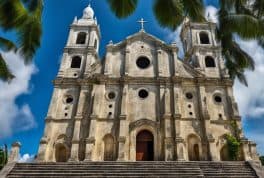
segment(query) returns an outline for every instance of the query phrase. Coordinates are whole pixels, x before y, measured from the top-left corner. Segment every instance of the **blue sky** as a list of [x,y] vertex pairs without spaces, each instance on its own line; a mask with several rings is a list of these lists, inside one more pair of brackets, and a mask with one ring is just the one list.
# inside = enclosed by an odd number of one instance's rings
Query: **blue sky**
[[[45,5],[43,17],[43,33],[42,44],[35,57],[33,65],[22,68],[13,68],[12,70],[23,73],[25,77],[18,78],[14,83],[8,86],[0,81],[0,92],[5,93],[6,98],[2,96],[10,105],[8,106],[10,113],[0,109],[0,127],[6,125],[10,126],[5,130],[0,131],[0,145],[6,143],[9,145],[14,141],[19,140],[22,144],[21,155],[26,154],[33,155],[37,153],[39,141],[43,133],[44,125],[44,121],[48,108],[53,88],[51,81],[55,78],[57,74],[62,53],[68,36],[69,26],[72,22],[75,16],[81,17],[83,9],[87,6],[88,1],[84,0],[63,0],[58,1],[50,0],[45,0]],[[113,15],[104,0],[93,0],[92,5],[101,28],[102,39],[100,43],[100,56],[104,55],[106,45],[111,39],[115,43],[123,40],[129,35],[138,31],[140,27],[136,21],[142,17],[149,22],[144,26],[147,32],[158,37],[168,43],[179,40],[177,31],[173,33],[167,29],[160,28],[153,15],[152,10],[152,0],[139,1],[139,5],[135,13],[127,19],[119,20]],[[264,105],[261,99],[264,98],[262,90],[264,86],[257,82],[259,74],[264,74],[261,67],[257,74],[248,73],[249,77],[253,80],[249,83],[252,87],[246,88],[237,83],[235,89],[239,104],[242,109],[244,130],[247,136],[259,143],[258,151],[264,154],[264,142],[262,138],[264,135],[264,129],[262,129],[264,122]],[[255,41],[246,42],[240,41],[245,49],[254,49],[253,55],[259,55],[255,58],[263,58],[264,54],[262,49],[256,47]],[[20,58],[12,54],[5,55],[15,60],[9,61],[10,67],[13,61],[16,61]],[[12,39],[15,39],[12,33],[5,34],[0,30],[0,36],[5,35]],[[211,0],[206,4],[217,6],[217,1]],[[214,13],[216,9],[211,6],[208,11]],[[0,108],[4,106],[2,101],[0,93]],[[18,88],[13,93],[10,87]],[[264,62],[258,61],[262,65],[264,70]],[[18,82],[19,78],[24,82]],[[259,97],[258,93],[262,94]]]

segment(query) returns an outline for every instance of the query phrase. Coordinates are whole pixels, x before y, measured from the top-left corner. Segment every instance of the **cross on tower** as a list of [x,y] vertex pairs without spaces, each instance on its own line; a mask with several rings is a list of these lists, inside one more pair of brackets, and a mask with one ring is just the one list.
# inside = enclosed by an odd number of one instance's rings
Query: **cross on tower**
[[141,18],[142,19],[136,22],[141,23],[141,30],[145,31],[144,30],[144,23],[146,23],[148,22],[143,20],[145,19]]

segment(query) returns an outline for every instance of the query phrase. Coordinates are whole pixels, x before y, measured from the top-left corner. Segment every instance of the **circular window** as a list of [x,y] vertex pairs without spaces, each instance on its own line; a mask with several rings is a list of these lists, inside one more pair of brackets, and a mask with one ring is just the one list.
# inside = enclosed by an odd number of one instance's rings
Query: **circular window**
[[189,92],[187,93],[185,94],[187,95],[185,95],[187,99],[192,99],[193,98],[193,94]]
[[112,100],[113,98],[114,100],[116,96],[115,92],[109,92],[108,94],[108,98]]
[[149,95],[147,90],[143,89],[142,89],[138,92],[138,96],[143,99],[147,98],[148,96]]
[[69,104],[73,102],[73,97],[72,96],[68,96],[66,99],[66,103]]
[[222,102],[222,98],[219,96],[215,96],[214,98],[215,102],[220,103]]
[[150,60],[146,57],[139,57],[136,62],[137,66],[142,69],[144,69],[148,68],[150,64]]

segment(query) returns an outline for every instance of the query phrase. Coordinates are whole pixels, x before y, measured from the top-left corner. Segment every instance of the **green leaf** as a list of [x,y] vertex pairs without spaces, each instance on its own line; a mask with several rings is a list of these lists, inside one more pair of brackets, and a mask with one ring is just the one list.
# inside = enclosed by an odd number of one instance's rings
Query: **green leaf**
[[[221,21],[222,27],[225,29],[221,32],[226,33],[237,33],[241,38],[246,39],[256,39],[263,35],[264,35],[264,30],[263,32],[264,26],[264,20],[260,20],[252,16],[243,14],[229,14],[220,19],[222,20]],[[241,29],[241,25],[243,26]]]
[[4,59],[0,53],[0,79],[2,79],[4,81],[9,81],[13,79],[14,77],[14,75],[10,72],[6,63]]
[[183,4],[181,0],[165,0],[167,1],[161,0],[155,0],[153,8],[154,14],[157,20],[162,27],[167,27],[173,30],[177,30],[175,29],[181,24],[184,19],[184,8]]
[[25,58],[25,62],[27,63],[31,62],[32,59],[37,49],[40,45],[41,38],[42,32],[41,23],[34,17],[30,17],[25,23],[19,30],[18,34],[17,34],[19,42],[20,50],[20,54]]
[[17,48],[15,44],[11,41],[2,37],[0,37],[0,47],[3,51],[7,51],[14,50],[16,53],[17,49]]
[[131,15],[135,10],[137,6],[138,2],[138,0],[107,0],[108,3],[112,11],[116,16],[116,17],[121,18],[125,18]]
[[197,22],[205,22],[206,20],[204,16],[205,10],[204,8],[205,6],[203,2],[203,0],[184,0],[182,1],[183,3],[185,14],[185,15],[189,17],[192,21]]
[[20,0],[1,0],[0,3],[0,26],[5,30],[13,30],[14,28],[18,28],[22,25],[23,25],[28,16],[27,10],[25,8],[23,4]]

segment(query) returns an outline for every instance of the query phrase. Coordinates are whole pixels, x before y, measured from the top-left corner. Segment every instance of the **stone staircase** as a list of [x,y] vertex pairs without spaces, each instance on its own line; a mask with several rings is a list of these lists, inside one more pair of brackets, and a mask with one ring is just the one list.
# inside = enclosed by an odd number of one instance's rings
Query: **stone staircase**
[[96,162],[74,163],[19,163],[15,164],[14,168],[10,171],[7,177],[12,178],[64,178],[107,177],[111,178],[112,177],[129,177],[133,178],[140,177],[162,178],[166,177],[181,178],[195,178],[199,177],[212,178],[257,178],[257,177],[253,169],[245,162],[169,162],[155,161],[153,162]]

